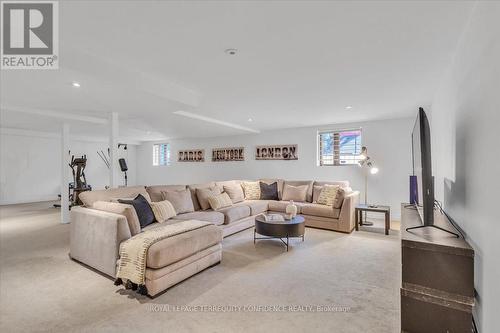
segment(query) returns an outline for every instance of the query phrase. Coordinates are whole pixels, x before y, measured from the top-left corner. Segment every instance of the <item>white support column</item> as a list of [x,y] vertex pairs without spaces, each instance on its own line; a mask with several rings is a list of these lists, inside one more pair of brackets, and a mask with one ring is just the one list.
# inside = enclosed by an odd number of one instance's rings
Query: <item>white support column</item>
[[119,133],[118,132],[119,128],[118,117],[118,113],[112,112],[110,115],[110,119],[109,124],[110,128],[109,137],[110,161],[109,180],[109,184],[111,188],[118,186],[118,168],[117,164],[118,154],[118,137]]
[[69,212],[69,190],[68,186],[69,182],[68,160],[69,144],[69,128],[70,128],[68,123],[64,123],[62,127],[61,138],[61,182],[60,187],[61,199],[61,223],[70,223]]

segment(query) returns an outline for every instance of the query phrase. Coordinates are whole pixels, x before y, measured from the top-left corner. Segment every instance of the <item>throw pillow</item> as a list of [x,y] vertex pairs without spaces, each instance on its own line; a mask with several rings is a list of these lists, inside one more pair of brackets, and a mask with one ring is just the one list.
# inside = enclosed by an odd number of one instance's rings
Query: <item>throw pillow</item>
[[337,192],[340,187],[337,185],[324,185],[322,188],[319,196],[317,202],[319,204],[330,206],[333,206],[337,193]]
[[132,205],[115,202],[99,201],[93,202],[92,208],[97,210],[119,214],[125,216],[127,220],[132,237],[133,236],[141,232],[141,226],[136,211]]
[[189,189],[183,190],[172,190],[162,191],[163,200],[168,200],[173,206],[177,214],[192,212],[194,211],[194,207],[193,202],[191,197],[191,193]]
[[212,209],[214,210],[218,210],[222,208],[231,206],[232,205],[232,201],[227,193],[226,194],[225,192],[218,195],[212,196],[208,198],[209,203]]
[[234,204],[235,203],[242,202],[244,199],[244,194],[241,185],[237,184],[233,185],[224,185],[223,188],[224,192],[228,194]]
[[323,186],[314,185],[313,190],[313,198],[312,203],[317,203],[319,196],[323,187]]
[[277,182],[271,183],[272,184],[267,184],[263,182],[260,182],[260,199],[263,200],[279,200],[278,195],[278,186]]
[[343,188],[339,187],[337,190],[335,199],[334,199],[333,203],[333,207],[339,209],[340,209],[343,203],[345,196],[347,192],[345,188]]
[[284,187],[282,200],[285,201],[290,201],[290,200],[298,202],[305,202],[306,200],[307,195],[308,185],[293,186],[291,185],[286,184]]
[[154,214],[155,218],[157,222],[162,223],[166,221],[171,218],[176,216],[176,212],[174,207],[173,206],[168,200],[163,200],[165,201],[155,202],[151,202],[150,205]]
[[141,228],[143,228],[148,225],[154,222],[155,220],[154,214],[146,198],[140,194],[133,200],[125,200],[119,199],[119,203],[128,204],[133,206],[137,214]]
[[242,182],[242,186],[244,191],[245,199],[248,200],[259,200],[260,198],[260,185],[258,181],[254,181],[256,182]]
[[133,197],[129,198],[110,198],[109,202],[119,203],[119,200],[123,200],[130,201],[136,199]]
[[217,195],[221,193],[221,191],[219,187],[214,187],[212,188],[196,188],[196,195],[199,203],[202,210],[206,210],[210,208],[210,203],[209,205],[208,199],[209,197]]

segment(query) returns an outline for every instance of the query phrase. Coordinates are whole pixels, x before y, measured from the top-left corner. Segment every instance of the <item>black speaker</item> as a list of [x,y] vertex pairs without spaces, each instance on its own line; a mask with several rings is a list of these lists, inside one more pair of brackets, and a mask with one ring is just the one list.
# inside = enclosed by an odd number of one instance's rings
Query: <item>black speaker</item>
[[124,172],[128,171],[128,168],[126,162],[124,158],[120,158],[119,161],[120,167],[122,172]]

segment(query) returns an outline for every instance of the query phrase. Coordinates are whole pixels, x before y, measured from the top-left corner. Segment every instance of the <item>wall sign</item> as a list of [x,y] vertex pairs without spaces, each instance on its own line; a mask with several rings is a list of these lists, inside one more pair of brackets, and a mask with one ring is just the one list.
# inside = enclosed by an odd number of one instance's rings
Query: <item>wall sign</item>
[[178,153],[178,157],[177,161],[180,162],[204,162],[205,160],[204,156],[205,154],[204,149],[194,149],[192,150],[179,150]]
[[257,146],[256,149],[255,159],[258,160],[298,160],[298,145],[295,144],[291,145],[269,145]]
[[212,160],[213,162],[236,161],[244,161],[244,147],[234,147],[230,148],[216,148],[212,149]]

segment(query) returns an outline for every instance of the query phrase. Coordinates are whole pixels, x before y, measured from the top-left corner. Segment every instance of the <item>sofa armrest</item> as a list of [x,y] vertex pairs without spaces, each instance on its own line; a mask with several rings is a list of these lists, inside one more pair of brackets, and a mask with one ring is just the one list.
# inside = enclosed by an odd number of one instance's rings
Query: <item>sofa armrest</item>
[[119,256],[119,247],[121,242],[131,237],[130,230],[125,216],[113,213],[80,207],[75,207],[71,209],[70,241],[70,257],[102,272],[110,276],[114,277],[116,273],[116,263]]
[[354,229],[355,225],[355,207],[358,205],[360,192],[358,191],[353,191],[345,197],[341,207],[339,218],[339,223],[340,231],[350,233]]

